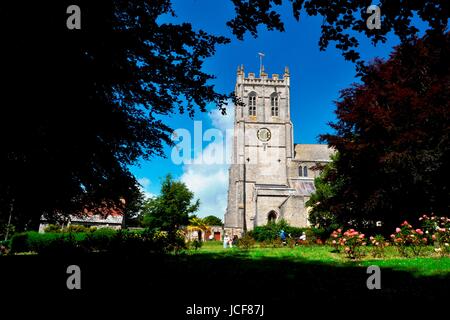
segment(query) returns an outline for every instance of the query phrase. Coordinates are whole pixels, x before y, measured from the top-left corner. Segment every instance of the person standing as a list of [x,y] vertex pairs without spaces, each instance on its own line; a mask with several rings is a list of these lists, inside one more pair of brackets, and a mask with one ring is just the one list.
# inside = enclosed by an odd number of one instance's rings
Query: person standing
[[229,236],[227,234],[224,236],[223,243],[223,247],[226,249],[228,246],[228,244],[230,240]]
[[280,238],[284,246],[286,243],[286,234],[284,230],[281,230],[280,233]]

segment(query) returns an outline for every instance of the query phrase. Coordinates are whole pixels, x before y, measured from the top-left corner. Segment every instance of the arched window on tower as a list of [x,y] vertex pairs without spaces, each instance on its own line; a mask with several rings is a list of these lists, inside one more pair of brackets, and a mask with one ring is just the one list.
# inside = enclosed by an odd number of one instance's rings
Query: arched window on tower
[[307,166],[304,166],[303,171],[303,175],[304,177],[308,177],[308,170]]
[[271,115],[274,116],[279,116],[279,98],[277,93],[276,92],[271,95]]
[[256,116],[256,94],[255,92],[251,92],[249,95],[248,99],[249,115],[250,116]]
[[301,178],[303,175],[303,167],[301,166],[299,166],[298,170],[299,172],[298,174]]

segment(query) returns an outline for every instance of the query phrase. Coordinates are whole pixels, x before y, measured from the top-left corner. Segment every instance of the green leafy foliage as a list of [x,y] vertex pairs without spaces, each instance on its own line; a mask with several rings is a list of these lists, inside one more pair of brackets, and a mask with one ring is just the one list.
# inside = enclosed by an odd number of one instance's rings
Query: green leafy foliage
[[244,250],[248,250],[254,247],[256,243],[255,239],[253,238],[252,234],[251,234],[247,232],[247,233],[242,236],[242,237],[238,239],[237,243],[237,247]]
[[338,156],[319,184],[320,191],[329,190],[318,195],[313,204],[313,218],[320,222],[320,213],[331,214],[330,221],[334,219],[341,225],[352,223],[353,227],[363,230],[374,225],[376,221],[383,221],[384,233],[389,232],[403,219],[413,221],[418,219],[421,213],[439,212],[445,215],[450,211],[449,183],[450,138],[448,131],[450,121],[448,84],[450,80],[450,34],[437,39],[427,37],[397,48],[388,61],[377,60],[369,66],[362,78],[362,82],[342,91],[340,99],[337,103],[337,122],[330,124],[336,133],[322,135],[321,139],[337,150]]
[[193,201],[194,195],[186,186],[184,183],[178,181],[174,181],[169,174],[162,183],[160,196],[148,200],[144,205],[142,212],[144,226],[149,228],[168,232],[169,237],[173,237],[173,236],[181,226],[185,226],[189,224],[189,215],[197,211],[200,204],[199,200]]
[[318,232],[324,233],[318,237],[324,240],[335,230],[340,227],[340,225],[337,218],[333,212],[333,204],[330,203],[337,193],[341,186],[341,180],[330,180],[330,177],[336,177],[336,170],[335,163],[339,158],[339,152],[331,156],[331,162],[320,167],[321,171],[320,175],[316,177],[314,182],[315,184],[316,190],[305,204],[306,206],[310,208],[308,219],[311,224],[318,227]]
[[52,233],[25,232],[15,234],[11,240],[11,253],[35,252],[44,255],[63,255],[83,254],[97,252],[108,252],[128,255],[133,254],[137,254],[173,252],[177,252],[185,248],[184,237],[180,234],[176,234],[175,240],[169,238],[167,233],[154,230],[135,231],[121,230],[115,230],[106,228],[102,228],[91,232],[85,233],[66,233],[62,232]]
[[436,248],[435,249],[441,256],[450,255],[450,218],[443,216],[440,217],[435,215],[427,216],[429,215],[422,215],[419,219],[422,224],[422,228],[424,231],[424,237],[426,237],[429,243],[434,243]]
[[[366,21],[372,13],[367,13],[367,8],[373,3],[363,0],[340,1],[306,0],[261,0],[257,1],[247,0],[231,0],[235,6],[236,16],[226,24],[239,39],[243,39],[244,34],[248,32],[256,38],[258,31],[258,26],[263,25],[269,30],[285,31],[284,24],[281,18],[279,6],[287,3],[291,4],[294,18],[298,21],[301,15],[305,13],[309,16],[322,16],[321,36],[319,40],[320,50],[325,50],[331,42],[335,42],[337,49],[341,50],[345,59],[352,61],[359,61],[360,56],[356,49],[359,45],[359,41],[355,36],[355,32],[362,34],[371,40],[374,44],[386,42],[388,33],[394,32],[400,39],[403,44],[415,38],[419,30],[414,24],[417,19],[424,21],[429,35],[442,33],[447,27],[449,11],[448,4],[440,0],[418,1],[407,1],[400,4],[398,1],[382,0],[375,3],[381,8],[382,21],[380,29],[369,30],[366,25]],[[416,19],[410,19],[413,15]]]
[[222,220],[219,218],[213,215],[209,215],[211,216],[207,216],[202,219],[205,224],[209,226],[222,226],[223,224]]
[[[28,229],[37,226],[41,215],[77,214],[87,207],[93,210],[106,203],[110,206],[122,206],[126,214],[136,212],[141,196],[138,183],[128,168],[140,159],[163,155],[163,144],[172,144],[170,136],[174,130],[161,118],[165,116],[185,112],[192,116],[196,110],[205,111],[208,104],[218,105],[223,111],[231,95],[218,93],[210,82],[213,76],[203,72],[204,60],[214,54],[216,47],[229,42],[226,38],[195,30],[190,23],[165,23],[161,17],[174,15],[170,0],[140,1],[128,0],[86,1],[82,4],[82,29],[78,32],[66,28],[64,16],[70,1],[62,0],[57,2],[27,3],[27,10],[23,10],[23,4],[6,1],[0,2],[0,12],[9,12],[0,21],[0,30],[3,46],[9,48],[1,58],[2,77],[7,80],[2,82],[1,91],[4,104],[0,118],[1,149],[0,154],[0,223],[6,221],[11,207],[13,211],[13,223],[21,231],[28,223]],[[29,188],[29,181],[39,182],[39,188]],[[21,16],[21,24],[16,23],[17,14]],[[121,198],[126,200],[125,206],[121,205]],[[12,24],[16,26],[10,33]]]
[[201,248],[203,244],[202,241],[197,240],[199,239],[195,239],[191,242],[190,242],[189,246],[195,250],[197,250]]
[[362,249],[367,243],[364,234],[357,231],[353,229],[349,229],[345,231],[341,229],[336,229],[331,235],[331,239],[332,244],[339,252],[343,252],[347,258],[352,259],[359,259],[364,255],[364,251]]
[[288,237],[297,238],[304,232],[308,229],[306,228],[299,228],[290,226],[285,220],[281,220],[275,223],[269,223],[264,226],[257,226],[252,230],[248,232],[249,235],[259,242],[275,240],[275,239],[279,238],[280,233],[281,229],[285,231]]
[[48,226],[44,228],[44,232],[47,233],[60,233],[58,232],[67,233],[82,233],[93,232],[98,229],[95,227],[89,227],[81,225],[72,224],[63,228],[61,226],[53,224],[49,224]]
[[389,242],[381,235],[374,235],[376,236],[372,236],[369,238],[372,249],[372,256],[376,258],[383,258],[385,255],[385,248],[389,246]]
[[53,224],[49,224],[48,226],[44,228],[44,232],[47,233],[57,233],[62,231],[62,229],[59,225]]
[[419,229],[414,229],[411,224],[405,221],[398,228],[397,226],[395,233],[391,235],[391,239],[394,244],[398,249],[399,252],[402,256],[407,257],[411,255],[419,256],[424,248],[428,243],[428,239],[423,230]]

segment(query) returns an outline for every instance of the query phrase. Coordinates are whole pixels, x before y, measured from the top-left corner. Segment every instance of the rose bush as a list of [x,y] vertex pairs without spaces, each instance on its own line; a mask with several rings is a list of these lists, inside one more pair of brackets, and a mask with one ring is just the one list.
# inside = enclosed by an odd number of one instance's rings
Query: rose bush
[[385,249],[388,245],[389,247],[389,242],[381,235],[377,235],[375,236],[371,236],[369,239],[372,246],[372,256],[376,258],[381,258],[385,256]]
[[450,218],[442,216],[443,217],[439,217],[432,215],[430,216],[424,215],[418,219],[422,222],[422,226],[429,241],[434,243],[436,252],[443,256],[450,254]]
[[391,239],[396,247],[397,247],[399,252],[402,256],[406,257],[410,256],[411,252],[414,256],[419,256],[423,248],[428,244],[428,240],[426,235],[422,229],[414,229],[411,224],[406,221],[404,221],[401,226],[396,228],[395,233],[391,235]]
[[361,257],[364,253],[362,249],[367,243],[365,237],[365,235],[353,229],[350,229],[342,233],[342,229],[337,229],[331,234],[332,240],[332,245],[338,250],[345,253],[346,257],[350,259],[357,259]]

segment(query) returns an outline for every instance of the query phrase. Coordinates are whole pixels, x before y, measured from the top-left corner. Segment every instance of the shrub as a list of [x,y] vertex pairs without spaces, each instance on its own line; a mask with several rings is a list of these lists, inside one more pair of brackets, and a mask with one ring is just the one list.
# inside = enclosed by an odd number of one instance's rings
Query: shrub
[[265,240],[259,243],[260,248],[270,248],[271,246],[271,241],[269,240]]
[[190,244],[190,247],[194,249],[195,250],[197,250],[202,247],[202,242],[197,239],[193,240]]
[[372,236],[369,238],[372,246],[372,256],[376,258],[380,258],[385,256],[385,248],[390,245],[382,235],[375,235],[377,236]]
[[270,223],[265,226],[258,226],[256,227],[252,230],[248,232],[249,237],[250,236],[258,242],[269,241],[276,239],[281,229],[280,230],[276,223]]
[[438,253],[442,256],[450,254],[450,228],[439,228],[436,233],[437,234],[433,235],[433,239],[436,240],[437,245],[435,249]]
[[21,233],[17,233],[12,236],[11,241],[11,252],[14,253],[24,252],[31,251],[29,250],[28,239],[28,235],[25,231]]
[[418,220],[422,221],[422,227],[429,242],[434,242],[435,246],[435,251],[439,253],[442,256],[450,254],[450,219],[446,217],[438,217],[433,215],[431,216],[424,215]]
[[398,249],[399,252],[402,256],[407,257],[412,253],[413,255],[418,256],[423,248],[428,242],[427,236],[425,234],[421,229],[415,229],[405,220],[401,225],[401,226],[396,228],[396,232],[390,236],[394,244]]
[[246,233],[238,240],[237,245],[238,248],[246,250],[250,249],[254,247],[256,242],[252,235],[248,233]]
[[49,224],[48,226],[44,228],[44,232],[47,233],[58,233],[62,231],[61,227],[58,225],[53,224]]
[[290,248],[294,248],[297,242],[296,240],[292,238],[288,238],[287,241],[287,246]]
[[352,259],[357,259],[361,257],[364,253],[362,249],[366,244],[365,235],[353,229],[349,229],[343,233],[341,229],[339,229],[332,233],[333,241],[336,241],[337,246],[338,250],[342,248],[347,258]]
[[172,252],[177,253],[184,249],[188,248],[185,241],[185,237],[181,229],[174,232],[169,233],[165,231],[160,230],[157,228],[153,229],[147,229],[143,232],[143,236],[147,245],[147,249],[153,252],[157,252],[161,253],[166,252]]
[[76,237],[74,235],[59,233],[39,233],[34,231],[15,234],[11,240],[11,253],[34,252],[39,254],[56,255],[66,254],[71,255],[83,251],[80,242],[85,239],[83,234],[81,234]]
[[311,243],[317,243],[316,239],[317,240],[321,240],[323,242],[327,241],[330,237],[333,231],[339,228],[339,226],[337,225],[333,225],[333,229],[325,228],[319,228],[313,227],[309,229],[307,229],[307,233],[306,234],[308,240],[308,231],[309,233],[309,238],[311,239]]
[[106,228],[102,228],[94,231],[85,232],[69,233],[58,232],[56,233],[39,233],[34,231],[15,234],[11,240],[11,252],[15,254],[25,252],[33,252],[48,255],[75,254],[98,251],[128,254],[156,252],[160,253],[165,252],[178,252],[182,249],[186,248],[184,237],[178,232],[170,236],[167,232],[156,230],[133,231],[121,230],[118,231]]
[[107,228],[101,228],[86,234],[85,235],[86,238],[84,244],[90,251],[106,251],[111,248],[114,236],[116,235],[117,231],[113,229]]
[[278,238],[281,230],[284,230],[288,237],[289,238],[293,238],[295,239],[301,236],[303,232],[307,232],[310,228],[300,228],[291,226],[284,220],[280,220],[279,222],[273,223],[269,223],[264,226],[257,226],[252,230],[247,233],[252,236],[252,238],[258,242],[272,241]]
[[342,237],[342,229],[337,229],[331,233],[330,240],[330,245],[334,248],[336,252],[340,252],[340,240]]
[[92,229],[88,227],[81,225],[70,225],[62,229],[62,232],[67,233],[84,233],[91,232],[96,230],[96,228]]

